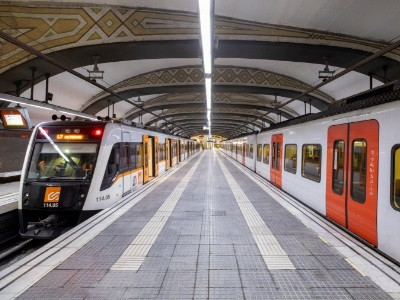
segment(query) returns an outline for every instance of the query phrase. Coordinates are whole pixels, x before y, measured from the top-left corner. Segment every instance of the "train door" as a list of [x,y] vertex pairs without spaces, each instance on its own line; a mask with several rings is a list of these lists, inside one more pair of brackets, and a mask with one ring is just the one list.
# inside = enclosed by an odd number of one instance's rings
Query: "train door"
[[281,150],[283,146],[283,134],[273,134],[271,140],[271,161],[272,159],[270,170],[270,181],[275,185],[281,188],[282,186],[282,150]]
[[375,120],[369,120],[354,123],[331,126],[328,130],[327,165],[326,204],[326,210],[327,216],[336,222],[347,228],[373,245],[377,246],[377,193],[379,137],[379,123]]
[[149,140],[148,135],[144,135],[142,136],[143,146],[143,166],[144,172],[143,179],[143,183],[147,183],[149,179],[149,167],[148,154],[148,150]]
[[246,150],[246,143],[243,143],[242,154],[242,164],[245,165]]
[[128,132],[122,132],[122,142],[120,152],[121,150],[120,161],[120,167],[123,173],[122,179],[123,185],[122,183],[123,187],[122,195],[125,195],[131,192],[131,188],[130,155],[130,133]]
[[170,168],[170,163],[171,165],[170,158],[171,160],[170,153],[170,139],[166,138],[165,141],[166,148],[165,149],[165,166],[166,170]]
[[158,176],[159,172],[159,150],[158,137],[154,137],[154,158],[153,156],[154,164],[154,176]]

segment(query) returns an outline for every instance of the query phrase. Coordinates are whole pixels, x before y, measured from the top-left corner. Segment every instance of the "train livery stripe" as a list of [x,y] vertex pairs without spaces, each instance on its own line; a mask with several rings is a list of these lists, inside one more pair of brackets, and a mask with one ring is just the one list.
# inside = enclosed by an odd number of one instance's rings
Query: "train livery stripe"
[[285,269],[290,270],[296,269],[288,256],[277,240],[263,220],[251,202],[226,167],[222,160],[214,153],[218,162],[230,187],[239,207],[246,221],[254,239],[268,269],[277,269],[281,270]]
[[121,256],[110,269],[113,270],[122,270],[137,271],[141,266],[152,246],[168,220],[181,196],[201,161],[204,156],[204,152],[202,155],[183,178],[158,210],[148,223],[136,237]]

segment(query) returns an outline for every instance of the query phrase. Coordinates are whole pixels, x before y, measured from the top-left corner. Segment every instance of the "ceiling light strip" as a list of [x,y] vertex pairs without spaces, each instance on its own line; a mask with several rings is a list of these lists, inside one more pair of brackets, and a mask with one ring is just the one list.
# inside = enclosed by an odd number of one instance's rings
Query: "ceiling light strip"
[[205,78],[206,101],[207,115],[207,119],[209,135],[209,140],[211,137],[211,119],[212,99],[211,95],[212,77],[212,17],[212,5],[211,0],[198,0],[199,6],[200,29],[201,33],[201,43],[202,49],[203,63]]

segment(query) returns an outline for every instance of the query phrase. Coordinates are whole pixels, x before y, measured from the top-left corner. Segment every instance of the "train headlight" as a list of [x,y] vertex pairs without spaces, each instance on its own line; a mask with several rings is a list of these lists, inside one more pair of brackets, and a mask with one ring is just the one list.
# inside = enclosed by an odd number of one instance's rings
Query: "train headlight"
[[27,191],[25,194],[25,197],[29,197],[29,193]]
[[81,194],[80,197],[83,198],[85,197],[85,194]]

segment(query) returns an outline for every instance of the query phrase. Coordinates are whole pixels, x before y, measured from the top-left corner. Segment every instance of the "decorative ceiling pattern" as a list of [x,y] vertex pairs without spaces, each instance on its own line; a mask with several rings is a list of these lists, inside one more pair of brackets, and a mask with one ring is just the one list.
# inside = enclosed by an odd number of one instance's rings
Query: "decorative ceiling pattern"
[[[235,67],[215,66],[212,79],[214,89],[221,87],[259,88],[261,92],[266,93],[266,88],[277,92],[282,91],[289,91],[301,93],[310,88],[311,86],[303,82],[291,77],[263,70],[239,67]],[[197,66],[187,66],[185,67],[173,68],[158,70],[135,76],[113,85],[110,89],[127,97],[131,97],[140,93],[144,94],[145,88],[152,92],[156,88],[161,92],[171,92],[171,89],[167,90],[161,90],[163,87],[176,89],[180,87],[204,87],[204,74],[201,67]],[[91,113],[96,113],[108,105],[107,101],[111,98],[108,92],[101,92],[85,103],[80,111]],[[308,96],[317,100],[315,105],[332,103],[334,99],[321,91],[317,90]]]
[[[212,99],[213,104],[222,106],[222,105],[253,108],[264,111],[275,107],[277,103],[273,100],[265,96],[242,93],[214,93]],[[143,103],[143,107],[148,111],[153,111],[185,106],[205,106],[205,93],[184,93],[182,94],[168,94],[159,96],[148,100]],[[128,119],[132,119],[136,118],[142,114],[142,110],[134,107],[125,114],[124,118]],[[287,118],[296,117],[299,115],[294,110],[284,106],[281,110],[283,116]]]
[[[198,39],[199,35],[198,16],[194,14],[183,12],[174,12],[166,10],[134,9],[121,6],[104,7],[94,6],[86,6],[82,7],[76,4],[53,5],[41,3],[29,4],[23,3],[10,5],[9,1],[0,4],[0,29],[27,44],[45,53],[49,53],[69,48],[121,42],[167,40],[189,40]],[[355,37],[324,32],[313,30],[266,24],[262,24],[216,16],[214,23],[216,36],[221,40],[271,41],[278,43],[286,42],[341,47],[371,52],[384,47],[384,43]],[[0,62],[0,73],[1,73],[34,57],[30,54],[11,44],[0,41],[1,45]],[[396,50],[386,55],[395,60],[400,61],[400,50]]]
[[[231,116],[235,118],[238,116],[246,118],[256,118],[261,121],[265,123],[270,124],[276,123],[276,120],[269,116],[265,116],[260,112],[253,109],[249,109],[230,107],[223,106],[225,107],[214,106],[211,116],[212,116],[212,119],[220,119],[216,116],[220,115]],[[193,115],[206,115],[206,108],[192,107],[185,107],[183,108],[179,108],[169,109],[158,115],[169,119],[173,117]],[[149,120],[144,126],[150,126],[156,123],[162,119],[155,117]]]

